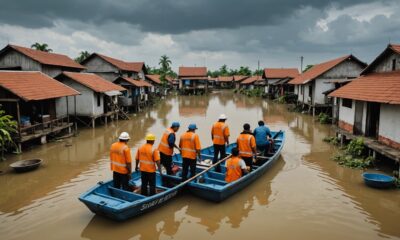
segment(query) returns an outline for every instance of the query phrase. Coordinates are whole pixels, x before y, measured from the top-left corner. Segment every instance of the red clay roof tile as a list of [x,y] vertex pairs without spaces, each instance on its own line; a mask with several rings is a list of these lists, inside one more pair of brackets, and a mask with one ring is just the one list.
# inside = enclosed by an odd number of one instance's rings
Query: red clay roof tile
[[53,53],[45,52],[28,48],[23,47],[14,45],[8,45],[6,48],[8,47],[13,49],[42,64],[55,66],[59,66],[72,68],[81,69],[85,69],[85,67],[79,64],[67,56],[65,55]]
[[82,73],[68,72],[64,72],[60,75],[63,75],[91,89],[96,92],[100,92],[117,91],[122,91],[126,90],[126,89],[120,86],[110,82],[103,78],[95,74],[91,73]]
[[107,62],[113,65],[119,69],[122,70],[126,71],[139,72],[143,69],[144,65],[144,62],[126,62],[122,60],[116,59],[111,57],[96,53],[92,54],[98,56]]
[[256,81],[263,80],[261,77],[262,76],[252,76],[248,78],[241,82],[241,84],[245,84],[243,85],[255,83]]
[[298,76],[299,74],[299,70],[296,68],[265,68],[264,71],[263,77],[268,78],[294,78]]
[[68,96],[79,95],[79,92],[40,72],[11,71],[0,71],[0,86],[16,95],[26,101],[41,100],[57,98]]
[[233,77],[235,82],[239,82],[249,77],[250,76],[238,75],[234,75]]
[[316,78],[331,69],[344,61],[349,58],[353,56],[351,55],[347,55],[342,57],[325,62],[318,64],[315,65],[307,71],[299,75],[295,78],[288,83],[290,84],[299,85],[304,84]]
[[218,81],[223,82],[233,82],[233,76],[219,76],[217,79]]
[[400,71],[393,71],[395,72],[379,73],[373,73],[366,75],[360,77],[354,80],[342,87],[329,94],[329,96],[343,98],[373,102],[376,102],[392,104],[400,104]]
[[205,67],[179,67],[179,77],[207,77],[207,68]]
[[131,78],[125,77],[120,77],[117,79],[122,79],[127,82],[137,87],[151,87],[154,86],[149,83],[143,80],[136,80]]

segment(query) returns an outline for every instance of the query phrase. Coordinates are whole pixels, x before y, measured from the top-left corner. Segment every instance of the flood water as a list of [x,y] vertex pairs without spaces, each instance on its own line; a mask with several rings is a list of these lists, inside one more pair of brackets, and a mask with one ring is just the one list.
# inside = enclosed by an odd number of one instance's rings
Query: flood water
[[[28,149],[22,154],[9,156],[7,161],[0,163],[0,215],[0,239],[203,239],[391,239],[400,239],[400,190],[377,190],[366,187],[362,182],[361,171],[340,167],[329,158],[338,150],[322,140],[327,134],[333,134],[329,126],[316,123],[311,116],[288,112],[286,106],[255,98],[250,98],[224,91],[204,96],[173,96],[129,120],[110,123],[106,126],[99,126],[95,129],[81,129],[77,137]],[[145,134],[151,132],[160,137],[165,128],[173,121],[179,120],[183,126],[178,133],[183,133],[189,123],[196,122],[201,142],[203,147],[210,145],[210,128],[221,112],[226,114],[231,131],[231,142],[236,138],[245,122],[249,122],[253,128],[263,118],[273,130],[284,129],[287,135],[285,146],[279,161],[263,176],[247,188],[222,203],[217,204],[198,199],[188,194],[183,194],[157,210],[122,223],[114,222],[92,214],[77,198],[80,194],[100,181],[109,180],[112,175],[109,169],[108,150],[111,143],[116,140],[121,131],[128,131],[133,139],[129,143],[134,152],[144,141]],[[8,164],[18,160],[41,157],[45,162],[37,171],[16,175],[8,169]]]

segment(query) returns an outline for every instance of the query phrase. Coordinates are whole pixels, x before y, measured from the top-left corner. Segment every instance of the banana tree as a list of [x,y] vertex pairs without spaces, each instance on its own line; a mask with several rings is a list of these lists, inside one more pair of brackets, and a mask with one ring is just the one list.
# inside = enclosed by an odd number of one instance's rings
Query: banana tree
[[17,132],[17,122],[12,119],[12,116],[6,114],[5,111],[0,109],[0,142],[1,156],[1,160],[4,160],[4,151],[10,146],[15,146],[15,144],[12,138],[12,134]]

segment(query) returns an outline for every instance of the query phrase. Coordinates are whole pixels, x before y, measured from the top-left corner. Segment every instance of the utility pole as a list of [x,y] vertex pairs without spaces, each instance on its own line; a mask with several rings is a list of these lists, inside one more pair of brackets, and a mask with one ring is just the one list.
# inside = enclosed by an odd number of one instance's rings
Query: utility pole
[[260,60],[258,60],[258,64],[257,75],[259,75],[260,65]]
[[304,57],[302,56],[300,56],[301,64],[301,74],[303,71],[303,61]]

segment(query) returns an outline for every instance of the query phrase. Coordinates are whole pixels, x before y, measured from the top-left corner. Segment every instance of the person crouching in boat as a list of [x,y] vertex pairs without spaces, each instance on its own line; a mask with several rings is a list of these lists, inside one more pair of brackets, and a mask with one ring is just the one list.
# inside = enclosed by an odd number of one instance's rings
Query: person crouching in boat
[[159,144],[158,149],[160,153],[161,163],[165,168],[168,175],[172,175],[172,157],[174,149],[174,147],[178,149],[179,150],[178,146],[175,143],[176,137],[176,133],[179,129],[180,126],[179,122],[173,122],[170,128],[167,129],[164,133]]
[[[148,134],[145,139],[146,143],[140,147],[137,151],[136,156],[136,166],[135,170],[141,172],[141,183],[142,181],[141,190],[141,194],[145,196],[151,196],[155,194],[156,178],[156,164],[161,176],[162,175],[160,162],[160,158],[159,151],[152,149],[154,144],[155,138],[154,134]],[[140,165],[140,170],[139,168]]]
[[256,143],[256,147],[258,151],[260,151],[263,156],[267,156],[267,155],[270,151],[270,147],[273,142],[273,141],[270,129],[266,126],[265,125],[264,121],[260,120],[258,123],[258,127],[256,128],[255,128],[253,133],[255,137]]
[[197,128],[196,124],[190,124],[188,127],[188,131],[182,134],[180,138],[180,141],[179,146],[181,150],[182,162],[182,182],[183,182],[188,179],[187,176],[189,168],[190,168],[190,177],[191,177],[195,176],[196,170],[196,159],[198,155],[199,161],[201,161],[201,157],[200,152],[201,146],[200,142],[199,137],[195,132]]
[[239,154],[241,158],[245,161],[246,165],[250,168],[250,172],[252,170],[253,160],[256,156],[256,144],[255,139],[250,129],[250,125],[246,122],[243,126],[243,133],[242,131],[237,139],[237,146],[239,150]]
[[122,187],[123,190],[129,191],[129,181],[131,177],[131,164],[132,160],[131,153],[130,149],[127,144],[130,138],[129,134],[126,132],[122,132],[119,137],[119,141],[112,144],[110,150],[110,161],[111,169],[113,172],[113,186],[119,189]]
[[239,152],[238,148],[234,148],[231,150],[232,156],[232,157],[227,160],[225,164],[226,169],[226,173],[225,180],[228,183],[232,182],[238,179],[249,172],[247,170],[246,164],[243,159],[242,160],[239,156]]

